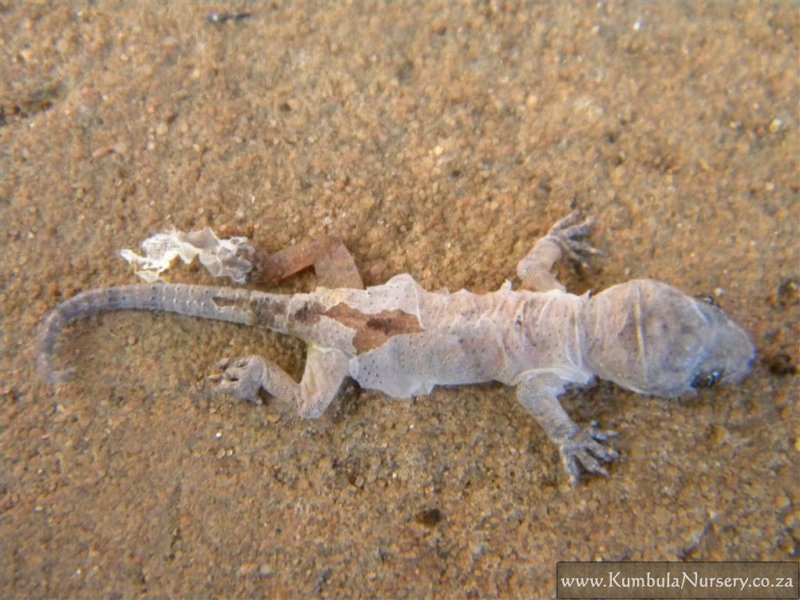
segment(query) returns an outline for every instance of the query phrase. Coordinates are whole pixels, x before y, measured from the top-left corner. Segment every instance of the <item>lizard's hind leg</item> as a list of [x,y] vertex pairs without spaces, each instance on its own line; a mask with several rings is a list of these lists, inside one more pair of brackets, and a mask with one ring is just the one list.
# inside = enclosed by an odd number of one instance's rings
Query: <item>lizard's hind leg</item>
[[337,238],[325,235],[318,238],[294,245],[258,260],[258,268],[267,279],[273,281],[281,280],[295,274],[304,269],[313,266],[320,286],[328,288],[350,288],[363,289],[363,283],[352,256],[342,241]]
[[537,241],[533,248],[520,262],[517,267],[517,274],[521,280],[523,288],[539,291],[546,291],[552,289],[564,290],[564,286],[560,284],[552,272],[553,265],[565,254],[569,259],[586,267],[588,257],[600,253],[597,249],[579,239],[587,236],[595,224],[594,218],[588,218],[580,222],[580,213],[576,210],[554,224],[548,232],[546,236]]
[[224,362],[221,366],[224,370],[223,377],[218,387],[218,391],[232,394],[243,400],[247,400],[256,404],[263,404],[258,394],[261,388],[274,397],[283,402],[295,402],[302,418],[316,418],[322,415],[335,397],[344,379],[349,373],[349,357],[339,350],[309,347],[304,374],[299,384],[281,368],[270,360],[255,355]]

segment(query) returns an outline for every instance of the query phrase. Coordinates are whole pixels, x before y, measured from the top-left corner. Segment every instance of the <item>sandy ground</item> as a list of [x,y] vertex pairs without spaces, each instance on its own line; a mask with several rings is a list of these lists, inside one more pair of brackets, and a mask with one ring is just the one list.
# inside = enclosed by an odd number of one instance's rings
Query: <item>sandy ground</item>
[[[556,562],[569,560],[796,560],[800,551],[800,417],[797,374],[800,313],[798,238],[798,9],[796,4],[391,4],[15,4],[3,2],[0,91],[2,344],[0,504],[0,596],[97,598],[170,597],[546,597],[554,595]],[[34,374],[36,326],[53,306],[81,290],[136,281],[116,252],[169,227],[243,232],[268,251],[326,232],[346,239],[369,285],[406,270],[428,288],[490,290],[502,284],[537,237],[574,206],[600,219],[592,241],[608,253],[585,272],[559,271],[571,290],[599,289],[633,277],[655,276],[694,294],[710,294],[752,334],[762,360],[740,387],[715,389],[679,402],[648,400],[605,383],[565,399],[572,417],[618,430],[620,458],[608,479],[590,477],[575,491],[568,486],[553,445],[499,384],[439,390],[414,402],[389,402],[349,385],[323,419],[310,423],[272,406],[256,408],[213,393],[217,358],[259,352],[299,375],[304,349],[297,341],[236,326],[161,315],[117,314],[79,323],[63,334],[56,361],[78,369],[74,381],[52,389]],[[210,282],[197,268],[174,269],[174,281]],[[253,13],[248,19],[208,22],[210,10]],[[314,278],[306,276],[282,289],[310,289]]]

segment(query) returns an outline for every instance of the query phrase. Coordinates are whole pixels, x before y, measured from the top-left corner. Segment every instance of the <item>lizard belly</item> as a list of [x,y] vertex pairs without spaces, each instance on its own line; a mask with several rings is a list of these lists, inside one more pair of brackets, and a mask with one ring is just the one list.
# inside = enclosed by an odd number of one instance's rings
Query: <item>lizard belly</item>
[[379,347],[350,359],[350,374],[363,388],[378,390],[394,398],[409,398],[430,393],[435,385],[452,385],[478,383],[494,380],[502,369],[503,357],[500,348],[489,340],[474,336],[461,335],[457,332],[428,331],[415,334],[395,336]]
[[528,376],[551,372],[568,381],[584,384],[593,376],[583,365],[578,320],[582,299],[557,291],[541,294],[512,291],[508,285],[491,294],[477,295],[463,290],[452,294],[426,292],[407,274],[392,279],[386,284],[347,297],[348,309],[374,315],[395,313],[412,316],[416,328],[398,328],[370,344],[356,344],[357,354],[350,359],[349,373],[363,388],[378,390],[394,398],[408,398],[430,393],[435,385],[456,385],[495,381],[514,386]]

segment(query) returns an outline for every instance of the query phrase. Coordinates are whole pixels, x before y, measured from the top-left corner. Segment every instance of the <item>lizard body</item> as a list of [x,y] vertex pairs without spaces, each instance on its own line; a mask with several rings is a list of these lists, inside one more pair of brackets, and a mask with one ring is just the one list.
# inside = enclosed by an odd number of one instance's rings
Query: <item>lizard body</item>
[[517,267],[525,289],[513,290],[509,282],[491,294],[423,290],[409,274],[398,275],[384,284],[363,289],[349,253],[336,240],[288,249],[265,260],[274,277],[283,277],[313,264],[326,283],[344,282],[346,287],[320,287],[312,293],[285,295],[235,288],[162,284],[127,286],[84,292],[58,306],[45,320],[40,337],[39,371],[51,382],[62,382],[70,374],[52,369],[52,355],[58,333],[70,320],[109,310],[156,310],[261,327],[302,338],[309,347],[303,379],[298,383],[270,360],[254,355],[228,363],[219,389],[260,405],[259,390],[295,403],[302,417],[315,418],[323,414],[347,376],[365,388],[379,390],[391,397],[406,398],[430,393],[434,386],[497,381],[516,388],[518,399],[536,418],[559,449],[570,479],[576,482],[581,466],[590,472],[606,474],[601,463],[613,461],[618,454],[602,444],[614,433],[576,425],[561,407],[558,397],[570,385],[586,386],[597,376],[639,393],[673,398],[719,382],[738,383],[751,369],[755,351],[746,334],[719,309],[658,281],[642,279],[615,286],[595,296],[568,294],[551,274],[552,265],[565,253],[576,259],[596,251],[576,238],[586,235],[594,222],[579,222],[575,212],[552,227]]

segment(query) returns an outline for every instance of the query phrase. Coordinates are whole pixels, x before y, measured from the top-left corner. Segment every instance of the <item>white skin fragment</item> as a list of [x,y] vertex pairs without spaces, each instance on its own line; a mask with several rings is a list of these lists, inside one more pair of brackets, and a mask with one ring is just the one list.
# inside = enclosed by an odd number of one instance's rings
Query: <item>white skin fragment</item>
[[234,237],[220,240],[209,227],[189,233],[175,230],[157,234],[143,241],[141,245],[144,252],[144,257],[128,249],[121,250],[120,254],[126,261],[140,268],[135,273],[148,284],[161,280],[161,273],[169,269],[175,258],[179,257],[185,264],[190,264],[196,256],[213,277],[227,277],[236,283],[243,284],[253,267],[252,263],[242,254],[250,255],[254,250],[247,243],[247,237]]

